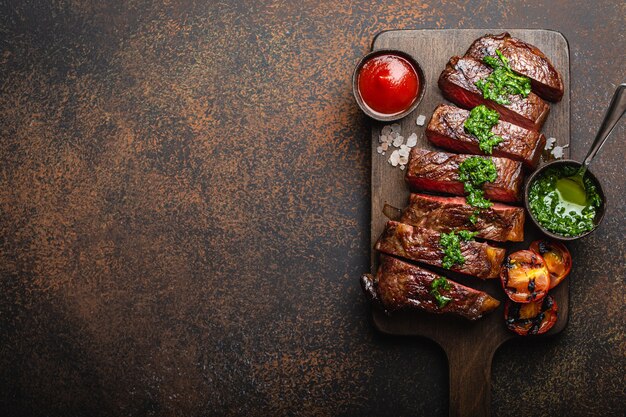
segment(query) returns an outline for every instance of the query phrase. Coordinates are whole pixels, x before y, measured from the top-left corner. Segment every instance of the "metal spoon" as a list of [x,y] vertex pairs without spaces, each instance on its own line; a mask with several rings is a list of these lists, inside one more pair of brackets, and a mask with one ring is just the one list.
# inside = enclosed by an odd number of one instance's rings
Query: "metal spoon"
[[600,128],[592,145],[580,168],[573,176],[561,178],[557,181],[556,187],[562,199],[573,204],[581,206],[585,206],[587,202],[587,194],[583,179],[588,167],[593,159],[609,137],[618,121],[626,111],[626,82],[618,86],[614,94]]

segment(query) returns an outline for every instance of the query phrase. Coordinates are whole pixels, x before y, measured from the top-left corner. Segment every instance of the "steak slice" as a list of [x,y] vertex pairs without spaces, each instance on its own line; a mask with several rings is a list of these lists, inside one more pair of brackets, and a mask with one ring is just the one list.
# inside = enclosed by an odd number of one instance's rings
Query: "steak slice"
[[[478,210],[467,204],[464,197],[447,197],[419,194],[410,194],[409,206],[403,212],[398,221],[410,225],[447,233],[457,229],[464,229],[479,233],[477,237],[501,242],[508,241],[520,242],[524,240],[524,228],[525,215],[524,208],[509,206],[495,202],[491,208]],[[470,218],[476,211],[476,223],[470,222]]]
[[460,316],[471,320],[475,320],[494,310],[499,306],[500,302],[486,293],[469,288],[448,279],[450,288],[441,293],[452,300],[440,308],[436,299],[431,293],[431,285],[440,276],[430,271],[407,263],[393,257],[381,255],[381,261],[376,277],[369,274],[362,275],[361,284],[363,290],[370,300],[380,305],[387,314],[402,310],[421,310],[437,314],[448,313]]
[[[435,110],[425,132],[429,141],[435,145],[450,150],[463,153],[479,154],[485,154],[479,147],[480,142],[475,136],[466,132],[464,128],[464,123],[469,116],[469,111],[445,104],[440,104]],[[534,169],[537,165],[546,142],[545,136],[535,131],[526,129],[504,121],[500,121],[492,128],[491,132],[504,140],[493,148],[493,155],[512,159],[523,162],[527,168]]]
[[502,105],[484,98],[481,91],[476,87],[475,82],[486,78],[494,70],[473,57],[456,57],[451,58],[446,67],[439,77],[438,84],[443,94],[447,99],[464,108],[471,109],[476,106],[482,104],[500,113],[501,119],[525,128],[532,130],[540,131],[550,109],[549,105],[532,92],[525,98],[519,95],[508,95],[510,104]]
[[[458,176],[458,169],[460,164],[472,155],[461,155],[427,150],[415,147],[411,151],[409,163],[405,179],[414,190],[419,191],[439,192],[456,195],[465,195],[464,186]],[[483,185],[484,195],[487,199],[504,202],[515,202],[520,200],[520,192],[523,182],[522,163],[505,158],[493,157],[487,157],[494,161],[497,171],[497,179],[492,183],[488,182]]]
[[528,77],[531,81],[531,89],[543,99],[555,102],[561,101],[564,91],[562,77],[542,51],[536,47],[521,40],[510,36],[507,32],[497,35],[488,34],[475,40],[465,54],[482,61],[485,56],[496,56],[496,48],[507,59],[512,70],[518,74]]
[[[376,243],[375,248],[381,252],[432,265],[442,267],[442,263],[444,254],[439,242],[442,233],[433,230],[420,227],[416,227],[394,221],[388,221],[384,230]],[[482,279],[495,278],[499,276],[502,262],[505,256],[505,249],[494,247],[486,243],[469,240],[471,241],[460,241],[461,251],[466,261],[462,265],[454,264],[451,270],[478,277]]]

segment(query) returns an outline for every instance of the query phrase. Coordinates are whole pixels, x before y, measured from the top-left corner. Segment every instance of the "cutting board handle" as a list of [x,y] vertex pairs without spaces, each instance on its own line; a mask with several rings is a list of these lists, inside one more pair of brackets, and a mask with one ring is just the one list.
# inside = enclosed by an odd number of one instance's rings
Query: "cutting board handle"
[[495,349],[484,349],[480,346],[475,346],[475,350],[465,350],[458,348],[446,349],[449,365],[449,382],[450,394],[449,417],[488,417],[491,413],[491,365]]

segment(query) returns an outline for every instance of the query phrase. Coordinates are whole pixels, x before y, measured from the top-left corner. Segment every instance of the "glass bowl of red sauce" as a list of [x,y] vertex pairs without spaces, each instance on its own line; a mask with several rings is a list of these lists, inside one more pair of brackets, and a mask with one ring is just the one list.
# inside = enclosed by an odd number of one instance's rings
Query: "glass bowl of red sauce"
[[353,93],[359,106],[365,114],[378,121],[393,121],[401,119],[410,113],[419,105],[425,90],[425,79],[422,69],[415,59],[408,54],[398,50],[377,50],[366,55],[359,61],[353,74]]

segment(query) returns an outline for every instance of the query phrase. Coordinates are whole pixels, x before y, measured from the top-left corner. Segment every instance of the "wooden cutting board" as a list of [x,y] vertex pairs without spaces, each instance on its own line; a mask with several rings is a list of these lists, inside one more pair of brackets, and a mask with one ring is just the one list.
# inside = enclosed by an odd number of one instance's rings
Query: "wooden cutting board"
[[[501,287],[500,280],[483,281],[451,273],[445,273],[452,279],[477,289],[485,291],[502,302],[498,310],[476,322],[470,322],[461,318],[440,316],[423,313],[404,313],[390,317],[373,308],[373,323],[378,330],[388,334],[426,337],[438,343],[445,351],[449,362],[450,382],[450,416],[490,416],[491,364],[494,353],[502,343],[517,336],[506,329],[503,317],[503,308],[506,297]],[[424,136],[425,126],[416,126],[416,120],[419,115],[425,115],[427,124],[436,106],[445,101],[437,86],[437,79],[451,56],[464,54],[473,40],[487,33],[497,34],[507,31],[512,35],[536,46],[544,52],[563,76],[565,91],[562,101],[551,105],[551,111],[542,131],[548,137],[555,137],[559,146],[569,145],[570,129],[570,69],[568,44],[563,35],[555,31],[527,29],[453,29],[449,30],[397,30],[381,32],[375,37],[371,50],[396,49],[412,55],[422,66],[426,79],[426,90],[422,102],[414,112],[400,121],[403,137],[407,137],[413,132],[417,133],[419,147],[435,149]],[[385,203],[403,209],[408,203],[409,189],[404,180],[405,172],[387,162],[390,151],[384,156],[377,153],[378,139],[384,123],[374,123],[372,130],[371,148],[372,152],[371,203],[372,211],[371,234],[372,255],[371,266],[373,274],[377,270],[378,256],[373,247],[387,220],[382,211]],[[560,332],[567,325],[569,300],[569,282],[567,279],[549,293],[556,299],[559,309],[559,318],[554,327],[544,337]],[[508,253],[520,249],[527,249],[530,242],[542,236],[527,218],[525,229],[525,239],[524,243],[505,244]],[[565,158],[569,157],[569,147],[565,147]]]

